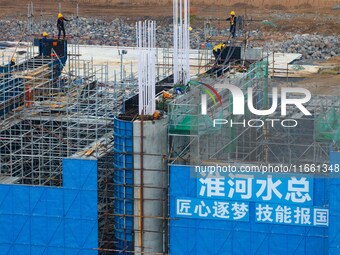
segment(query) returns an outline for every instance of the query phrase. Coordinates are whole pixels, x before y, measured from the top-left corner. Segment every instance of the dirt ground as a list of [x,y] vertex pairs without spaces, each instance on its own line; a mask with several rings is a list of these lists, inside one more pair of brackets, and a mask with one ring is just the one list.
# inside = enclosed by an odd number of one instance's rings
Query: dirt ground
[[[296,5],[290,8],[282,5],[277,4],[277,1],[263,0],[274,4],[259,7],[239,2],[230,6],[202,5],[192,1],[191,12],[194,21],[192,26],[203,26],[202,20],[209,18],[216,19],[212,22],[214,26],[221,28],[226,26],[225,19],[231,10],[236,11],[237,15],[241,15],[252,22],[247,22],[246,30],[260,30],[265,32],[263,40],[279,40],[287,39],[285,32],[298,33],[302,34],[307,33],[311,34],[315,33],[327,35],[335,34],[340,35],[340,9],[334,10],[331,6],[325,7],[314,7],[308,4],[302,4]],[[102,1],[92,1],[86,0],[79,4],[79,15],[82,17],[96,17],[111,20],[116,17],[126,17],[132,20],[142,17],[149,17],[161,20],[172,16],[172,4],[161,5],[151,4],[136,4],[142,1],[120,1],[120,4],[110,3],[116,1],[106,1],[106,4],[101,3]],[[47,1],[37,0],[33,1],[34,5],[35,18],[39,18],[41,15],[45,17],[55,17],[59,11],[59,1],[61,4],[62,12],[67,16],[76,14],[76,0]],[[19,19],[26,19],[27,15],[27,7],[28,1],[20,0],[0,0],[1,11],[0,18],[11,17],[15,17]],[[264,20],[268,20],[276,25],[275,27],[264,25],[260,22]],[[256,1],[248,1],[251,3],[256,3]],[[312,1],[317,3],[317,0]]]
[[295,84],[298,86],[308,88],[312,94],[325,95],[336,95],[340,98],[340,56],[337,56],[325,61],[320,62],[316,64],[325,68],[318,73],[317,74],[313,74],[300,81]]
[[[259,7],[241,2],[237,2],[229,6],[224,6],[211,4],[201,5],[192,0],[191,13],[194,18],[194,25],[201,26],[205,18],[214,18],[214,25],[218,27],[224,27],[226,18],[231,10],[236,11],[237,15],[242,15],[248,20],[253,20],[248,25],[247,30],[251,30],[260,29],[265,32],[266,39],[280,39],[281,32],[304,33],[316,33],[328,35],[333,34],[340,34],[340,9],[335,10],[330,6],[325,7],[318,6],[314,7],[309,4],[298,3],[301,1],[295,1],[295,6],[289,7],[281,5],[290,1],[282,2],[274,0],[263,0],[262,2],[274,3]],[[118,4],[113,1],[80,1],[79,8],[79,15],[83,17],[98,17],[111,20],[116,17],[127,17],[133,20],[142,17],[150,17],[158,19],[166,18],[172,16],[172,4],[150,4],[153,1],[143,1],[149,4],[141,4],[142,1],[122,1]],[[63,13],[68,16],[76,14],[77,1],[73,0],[47,1],[37,0],[33,1],[35,16],[51,17],[55,17],[59,11],[59,2],[60,2]],[[28,1],[20,0],[0,0],[1,11],[0,18],[11,17],[16,17],[24,20],[27,16],[27,7]],[[268,20],[274,23],[277,27],[266,26],[260,23],[263,20]],[[255,4],[257,2],[253,0],[248,2]],[[315,0],[313,2],[317,3],[319,1]],[[224,3],[234,3],[232,1]],[[171,3],[171,1],[164,2]]]

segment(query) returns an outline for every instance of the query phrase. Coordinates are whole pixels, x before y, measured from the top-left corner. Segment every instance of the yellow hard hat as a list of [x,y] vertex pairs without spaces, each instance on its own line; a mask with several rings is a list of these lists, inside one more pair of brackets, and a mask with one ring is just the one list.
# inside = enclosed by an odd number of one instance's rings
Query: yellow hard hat
[[225,47],[225,44],[221,43],[213,47],[213,51],[216,51],[221,49]]
[[10,59],[12,60],[10,61],[15,62],[15,58],[14,57]]
[[232,11],[231,10],[230,15],[235,16],[236,15],[235,11]]
[[60,12],[58,15],[58,18],[62,18],[63,16],[62,12],[61,14]]
[[48,35],[48,33],[47,32],[43,32],[43,37],[47,37]]
[[190,25],[189,27],[189,31],[192,31],[193,29]]

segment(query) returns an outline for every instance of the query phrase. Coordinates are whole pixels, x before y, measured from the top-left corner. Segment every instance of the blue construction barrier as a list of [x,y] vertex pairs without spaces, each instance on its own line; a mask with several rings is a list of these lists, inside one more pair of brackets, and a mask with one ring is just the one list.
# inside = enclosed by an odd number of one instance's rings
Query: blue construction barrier
[[76,255],[93,255],[98,254],[98,222],[97,199],[97,160],[63,159],[63,187],[27,186],[29,185],[0,185],[0,255],[59,255],[63,254]]
[[[329,192],[330,196],[329,203],[330,213],[329,236],[329,250],[328,255],[336,255],[340,254],[340,184],[339,173],[333,173],[329,181]],[[340,165],[340,152],[332,152],[330,156],[330,165]]]

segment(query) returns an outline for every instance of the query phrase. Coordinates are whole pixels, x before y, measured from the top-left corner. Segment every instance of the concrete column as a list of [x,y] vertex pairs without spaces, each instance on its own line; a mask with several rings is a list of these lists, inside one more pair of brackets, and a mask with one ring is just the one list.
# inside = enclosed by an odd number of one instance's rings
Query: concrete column
[[[166,222],[163,218],[167,215],[166,199],[167,178],[168,178],[166,163],[163,157],[167,152],[167,126],[165,120],[149,121],[143,121],[143,124],[138,120],[133,123],[134,137],[133,136],[134,154],[134,215],[137,215],[134,219],[134,233],[135,251],[137,255],[143,252],[150,254],[155,253],[162,253],[165,240]],[[143,150],[142,163],[143,178],[141,178],[141,149]],[[141,146],[141,129],[143,125],[143,144]]]

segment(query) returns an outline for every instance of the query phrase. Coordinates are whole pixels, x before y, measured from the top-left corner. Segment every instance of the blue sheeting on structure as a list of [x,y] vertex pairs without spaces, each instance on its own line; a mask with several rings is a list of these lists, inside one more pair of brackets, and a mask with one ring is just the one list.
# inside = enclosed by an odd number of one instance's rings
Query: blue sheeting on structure
[[133,182],[134,184],[133,175],[133,122],[116,119],[114,121],[114,163],[113,161],[114,169],[114,214],[116,215],[114,218],[114,222],[115,234],[114,232],[116,246],[117,254],[123,254],[128,255],[133,253],[128,251],[133,251],[134,247],[133,242],[133,218],[134,214],[133,201],[134,196],[133,191]]
[[0,185],[0,255],[38,255],[42,254],[55,255],[67,254],[72,255],[92,255],[97,254],[98,240],[97,184],[97,160],[63,159],[63,187],[25,186],[27,185]]
[[[181,217],[177,217],[176,207],[177,197],[197,198],[197,179],[190,176],[190,166],[170,166],[170,254],[173,255],[215,255],[227,254],[234,255],[280,255],[285,254],[289,255],[293,254],[298,255],[314,255],[328,254],[328,227],[301,226],[285,225],[268,223],[264,224],[255,222],[256,213],[255,210],[255,202],[249,202],[249,222],[233,221],[224,220],[200,219]],[[321,178],[314,178],[314,192],[313,205],[323,208],[327,208],[328,204],[329,190],[329,180]],[[331,207],[331,213],[338,219],[336,224],[335,219],[329,224],[339,232],[340,216],[335,215]],[[338,208],[340,205],[340,198],[337,202]],[[340,243],[335,239],[335,245]],[[330,254],[340,254],[334,252]],[[335,214],[339,215],[339,211]]]
[[[330,197],[329,204],[330,210],[330,214],[329,235],[329,255],[336,255],[340,254],[340,191],[340,173],[334,173],[330,179],[330,189],[329,187]],[[330,156],[330,165],[334,166],[336,165],[340,165],[340,152],[332,152]]]

